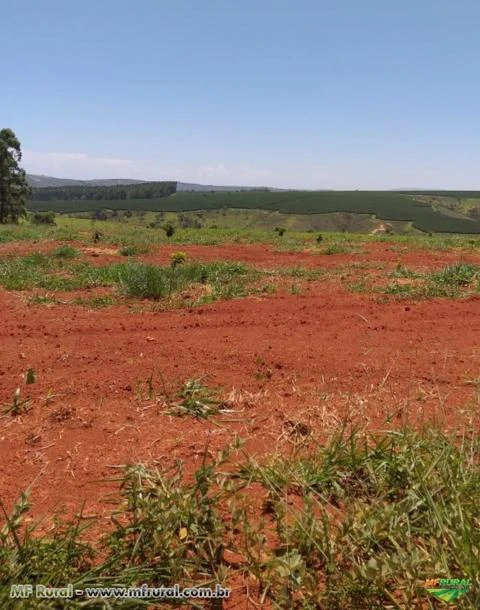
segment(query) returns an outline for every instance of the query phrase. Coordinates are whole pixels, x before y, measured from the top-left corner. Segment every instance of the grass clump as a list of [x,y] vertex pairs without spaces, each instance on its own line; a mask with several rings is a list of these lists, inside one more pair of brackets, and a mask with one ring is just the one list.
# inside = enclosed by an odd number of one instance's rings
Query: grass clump
[[29,290],[38,288],[50,291],[68,291],[104,285],[111,285],[118,282],[119,265],[110,265],[102,267],[95,267],[88,263],[75,261],[70,249],[66,250],[62,247],[60,255],[49,256],[42,253],[35,253],[22,257],[6,257],[0,261],[0,285],[9,290]]
[[180,462],[171,469],[152,469],[142,465],[135,465],[128,467],[122,479],[122,493],[126,507],[118,514],[117,529],[109,536],[108,545],[114,556],[119,556],[120,561],[114,568],[140,572],[151,570],[154,581],[164,584],[179,583],[196,584],[223,580],[221,564],[226,526],[220,516],[219,504],[215,492],[217,481],[216,465],[204,463],[196,472],[193,481],[188,481],[184,475]]
[[46,275],[53,270],[55,264],[52,258],[40,253],[34,253],[27,256],[18,258],[8,257],[0,260],[0,284],[8,290],[23,290],[34,287],[50,288],[51,282],[46,281]]
[[431,276],[431,281],[439,285],[463,287],[470,286],[474,281],[478,283],[480,272],[480,267],[472,264],[461,263],[459,264],[449,265],[439,272],[435,273]]
[[192,379],[185,382],[184,386],[177,394],[178,401],[168,409],[169,413],[174,415],[181,416],[189,415],[199,419],[208,419],[210,416],[218,414],[223,410],[224,404],[222,400],[218,398],[219,390],[210,388],[202,383],[200,379]]
[[126,296],[147,299],[158,300],[167,296],[168,292],[169,280],[168,274],[165,268],[139,263],[133,263],[125,265],[120,274],[120,286],[121,290]]
[[480,266],[466,263],[449,265],[439,271],[421,274],[399,266],[392,276],[396,278],[404,278],[414,280],[410,283],[392,283],[380,290],[386,294],[409,298],[456,298],[469,295],[480,290]]
[[395,269],[391,274],[391,277],[396,278],[418,278],[423,276],[419,273],[406,267],[400,263],[398,263]]
[[21,395],[20,388],[17,388],[14,394],[12,399],[10,403],[5,404],[3,412],[8,415],[17,416],[25,413],[29,411],[31,406],[28,398],[22,400]]
[[297,267],[287,268],[281,269],[276,271],[276,274],[282,276],[304,279],[309,281],[316,280],[320,279],[325,276],[326,272],[324,269],[318,268],[311,269],[307,268]]
[[65,245],[57,248],[51,253],[57,258],[68,259],[72,259],[77,258],[79,254],[78,250],[69,245]]

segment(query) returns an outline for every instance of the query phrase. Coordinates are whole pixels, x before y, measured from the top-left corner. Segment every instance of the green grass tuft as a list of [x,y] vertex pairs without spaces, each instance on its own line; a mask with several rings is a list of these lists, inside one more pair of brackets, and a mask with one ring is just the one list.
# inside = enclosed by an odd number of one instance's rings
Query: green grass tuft
[[69,259],[77,258],[79,254],[78,250],[68,245],[64,245],[57,248],[52,252],[53,256],[58,258]]

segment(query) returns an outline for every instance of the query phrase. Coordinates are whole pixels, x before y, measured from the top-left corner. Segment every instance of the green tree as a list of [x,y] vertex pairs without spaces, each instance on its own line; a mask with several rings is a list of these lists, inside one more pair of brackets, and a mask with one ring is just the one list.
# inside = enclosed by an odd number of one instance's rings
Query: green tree
[[20,143],[14,133],[11,129],[5,128],[0,131],[0,223],[4,224],[8,222],[18,222],[19,218],[26,215],[25,206],[27,198],[30,192],[30,188],[27,183],[25,171],[19,165],[22,157]]

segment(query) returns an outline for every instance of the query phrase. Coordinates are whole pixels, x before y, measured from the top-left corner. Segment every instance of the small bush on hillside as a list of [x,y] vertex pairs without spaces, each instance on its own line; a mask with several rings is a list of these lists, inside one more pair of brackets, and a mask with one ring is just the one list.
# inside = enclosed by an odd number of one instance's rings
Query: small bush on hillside
[[167,238],[170,238],[175,233],[175,229],[171,223],[167,223],[162,227],[165,232]]
[[55,225],[55,213],[52,211],[48,211],[46,212],[36,212],[32,215],[30,220],[32,224],[40,225],[42,224],[51,225]]
[[178,251],[180,252],[175,252],[171,254],[170,259],[170,266],[173,268],[177,267],[178,265],[182,264],[187,260],[187,256],[185,252]]

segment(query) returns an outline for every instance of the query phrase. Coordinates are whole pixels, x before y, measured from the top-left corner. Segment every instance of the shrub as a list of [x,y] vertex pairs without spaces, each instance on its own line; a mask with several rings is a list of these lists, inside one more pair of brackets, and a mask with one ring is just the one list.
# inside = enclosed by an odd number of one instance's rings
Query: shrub
[[170,238],[175,233],[175,229],[171,223],[167,223],[162,227],[165,232],[167,238]]
[[175,252],[171,254],[170,259],[171,263],[170,264],[172,268],[174,268],[179,265],[184,263],[186,261],[187,257],[186,253],[184,252],[178,251],[180,252]]
[[51,225],[55,225],[55,213],[52,211],[45,212],[36,212],[32,215],[30,220],[32,224],[36,224],[39,225],[44,224]]

